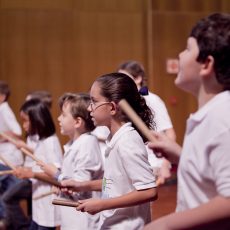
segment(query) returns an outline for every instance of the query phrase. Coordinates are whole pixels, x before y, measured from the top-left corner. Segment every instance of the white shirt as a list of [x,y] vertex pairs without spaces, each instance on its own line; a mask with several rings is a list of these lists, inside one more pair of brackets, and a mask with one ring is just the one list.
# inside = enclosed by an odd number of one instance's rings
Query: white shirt
[[[87,133],[83,134],[77,139],[72,143],[71,142],[64,146],[64,150],[65,150],[63,163],[60,177],[63,178],[67,177],[75,179],[77,181],[85,181],[97,179],[101,179],[103,175],[103,166],[102,159],[98,142],[96,137]],[[61,211],[62,220],[61,225],[61,230],[83,230],[94,229],[98,220],[99,216],[92,216],[86,213],[77,212],[75,208],[61,206]],[[78,199],[85,199],[93,197],[93,194],[90,192],[82,192],[78,194]]]
[[150,92],[149,93],[149,94],[144,96],[146,103],[153,112],[155,116],[154,119],[156,123],[156,127],[158,132],[163,131],[167,129],[169,129],[173,127],[171,120],[164,102],[163,101],[159,96]]
[[[18,123],[15,116],[8,103],[4,102],[0,104],[0,133],[8,131],[10,131],[16,134],[17,135],[22,135],[22,132],[21,128]],[[23,164],[23,156],[20,150],[18,150],[16,146],[13,144],[9,142],[4,142],[0,141],[0,154],[13,165],[18,166]]]
[[102,156],[103,163],[105,160],[105,155],[106,145],[105,141],[108,137],[110,133],[109,129],[105,126],[97,126],[91,133],[91,134],[96,136],[99,142],[100,149]]
[[[39,225],[48,227],[52,227],[60,225],[60,207],[52,204],[52,201],[55,197],[55,195],[51,195],[43,197],[44,198],[34,199],[37,197],[51,191],[52,185],[37,179],[32,179],[32,187],[33,191],[32,196],[32,219]],[[62,151],[60,143],[56,135],[54,135],[42,140],[35,140],[37,137],[33,136],[33,141],[28,141],[28,143],[35,143],[31,147],[35,147],[34,154],[37,158],[46,163],[51,163],[57,166],[61,167],[62,155]],[[34,172],[43,172],[38,165],[37,166],[35,161],[32,168]]]
[[178,186],[177,211],[181,211],[194,208],[210,200],[219,195],[226,197],[230,197],[230,147],[229,143],[230,137],[230,93],[228,90],[217,95],[213,98],[195,113],[191,115],[187,122],[187,128],[178,170]]
[[[105,167],[102,190],[104,199],[118,197],[126,194],[135,190],[141,190],[156,187],[155,180],[151,168],[149,164],[146,150],[142,139],[135,129],[131,125],[131,123],[126,123],[116,132],[108,144],[108,148],[106,152]],[[122,230],[133,229],[142,229],[144,225],[150,221],[150,203],[149,202],[130,207],[101,211],[101,229],[116,229]]]

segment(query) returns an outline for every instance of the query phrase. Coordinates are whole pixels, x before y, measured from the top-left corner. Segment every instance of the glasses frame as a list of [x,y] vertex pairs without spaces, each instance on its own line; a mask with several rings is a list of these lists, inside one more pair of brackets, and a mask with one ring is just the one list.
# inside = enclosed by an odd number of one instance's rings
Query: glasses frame
[[[93,102],[91,101],[89,106],[90,106],[91,111],[95,112],[93,111],[95,111],[100,107],[107,104],[110,104],[112,102]],[[96,103],[101,103],[98,105],[96,105]]]

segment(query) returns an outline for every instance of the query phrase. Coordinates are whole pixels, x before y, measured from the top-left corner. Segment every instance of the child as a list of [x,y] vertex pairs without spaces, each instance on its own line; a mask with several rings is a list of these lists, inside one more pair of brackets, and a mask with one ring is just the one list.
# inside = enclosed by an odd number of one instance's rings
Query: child
[[[24,147],[34,152],[34,155],[42,161],[48,163],[52,163],[59,167],[61,166],[62,152],[58,138],[55,134],[55,127],[48,107],[38,99],[31,99],[23,104],[20,110],[20,115],[23,121],[23,127],[27,134],[27,145],[22,142],[18,142],[18,147]],[[32,195],[34,199],[32,199],[32,221],[29,230],[45,229],[49,230],[56,229],[56,226],[60,225],[60,221],[57,207],[52,205],[53,194],[35,199],[35,198],[43,195],[51,190],[51,184],[47,183],[52,180],[43,172],[40,169],[36,164],[37,163],[33,161],[28,157],[26,157],[25,167],[31,167],[29,168],[18,168],[16,171],[16,175],[20,178],[32,178]],[[7,208],[12,209],[11,205],[14,205],[14,199],[18,200],[19,192],[14,190],[19,186],[14,187],[9,191],[5,198]],[[23,193],[27,192],[30,188],[26,182],[24,189],[19,189]],[[10,193],[11,197],[8,197]]]
[[[53,167],[48,165],[41,165],[42,169],[50,175],[60,181],[66,178],[72,178],[77,181],[83,181],[94,180],[102,178],[103,170],[102,159],[98,142],[96,137],[90,134],[90,133],[95,127],[87,110],[90,102],[90,97],[86,94],[78,94],[66,93],[59,99],[59,103],[61,111],[61,115],[57,118],[60,124],[61,134],[68,136],[70,140],[64,147],[65,150],[63,164],[60,172]],[[82,230],[95,229],[98,217],[91,217],[85,213],[76,212],[75,208],[67,207],[61,207],[61,229],[64,230]],[[79,192],[76,197],[72,196],[71,199],[86,199],[96,195],[96,193],[92,194],[89,192]]]
[[216,13],[200,20],[193,28],[187,42],[187,47],[179,56],[179,63],[180,69],[177,77],[175,83],[178,87],[192,94],[197,98],[198,104],[198,110],[189,117],[183,146],[182,148],[162,135],[156,134],[159,140],[155,143],[151,143],[150,147],[159,151],[165,154],[174,161],[180,160],[178,171],[178,184],[177,213],[171,214],[154,221],[144,229],[159,229],[163,230],[176,229],[213,229],[224,230],[230,229],[230,156],[229,151],[230,129],[230,68],[229,64],[230,56],[230,14],[224,14]]
[[159,96],[150,92],[144,84],[145,78],[146,78],[146,74],[144,68],[141,64],[136,61],[129,61],[122,63],[118,68],[118,72],[124,73],[126,74],[133,79],[136,84],[140,94],[145,98],[147,104],[154,113],[156,125],[156,128],[158,132],[163,132],[169,137],[174,140],[176,140],[176,136],[171,120],[164,102],[163,101]]
[[26,99],[26,101],[32,99],[39,99],[44,103],[48,106],[47,107],[51,109],[52,105],[52,96],[50,92],[43,90],[36,90],[38,91],[33,91],[27,94],[25,101]]
[[[12,137],[20,137],[22,134],[21,128],[17,121],[15,116],[8,103],[8,100],[10,95],[10,91],[9,87],[7,83],[3,81],[0,81],[0,133],[5,133],[11,136]],[[17,166],[22,165],[23,161],[23,157],[21,151],[16,148],[12,143],[8,142],[3,138],[0,136],[0,156],[4,157],[5,159],[13,165]],[[2,195],[9,187],[11,187],[14,182],[14,180],[11,175],[3,175],[5,176],[0,176],[0,194]],[[2,196],[1,196],[0,197],[0,218],[1,220],[4,216],[4,208],[2,204]],[[0,161],[0,171],[9,169],[9,167],[5,166],[3,162]]]
[[[17,121],[15,116],[8,103],[8,101],[10,94],[10,90],[6,82],[0,81],[0,133],[5,133],[13,137],[20,137],[22,134],[21,128]],[[16,148],[12,143],[8,142],[5,140],[0,136],[0,154],[7,160],[14,165],[21,165],[23,162],[23,157],[21,151]]]
[[[136,61],[128,61],[121,64],[118,69],[118,72],[124,73],[134,80],[136,84],[140,94],[145,98],[147,104],[152,111],[154,115],[155,125],[158,132],[162,132],[174,141],[176,139],[176,135],[172,125],[172,123],[167,110],[165,104],[159,96],[148,91],[147,87],[143,85],[145,80],[146,74],[144,68],[141,64]],[[164,158],[157,158],[147,146],[146,146],[148,154],[148,158],[149,162],[153,169],[154,174],[156,174],[158,178],[158,183],[163,184],[167,178],[171,176],[170,168],[171,170],[171,163]]]
[[136,130],[132,126],[128,118],[120,109],[118,103],[121,99],[125,98],[146,123],[150,128],[152,123],[152,114],[145,101],[139,94],[134,81],[124,74],[120,73],[111,73],[98,78],[93,84],[90,91],[91,103],[88,109],[96,126],[106,125],[110,131],[110,135],[107,145],[104,176],[103,180],[79,182],[74,182],[70,180],[63,181],[61,185],[68,186],[72,186],[77,190],[98,190],[102,188],[102,195],[103,199],[98,199],[82,200],[77,210],[94,214],[100,212],[100,225],[98,229],[141,229],[144,225],[150,221],[150,203],[156,196],[156,188],[155,179],[151,171],[151,167],[148,163],[147,154],[143,140]]

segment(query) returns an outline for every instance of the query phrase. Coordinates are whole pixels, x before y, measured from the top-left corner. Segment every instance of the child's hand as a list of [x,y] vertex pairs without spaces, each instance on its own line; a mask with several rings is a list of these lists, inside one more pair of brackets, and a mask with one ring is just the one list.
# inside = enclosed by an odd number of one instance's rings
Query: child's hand
[[78,202],[80,203],[78,207],[75,209],[78,211],[84,212],[88,212],[88,213],[93,215],[103,210],[103,200],[99,199],[88,199],[84,200],[79,200]]
[[51,191],[58,196],[59,194],[60,196],[61,191],[59,187],[53,186],[52,185]]
[[171,162],[178,162],[180,156],[181,150],[181,146],[179,145],[174,141],[165,135],[165,134],[153,131],[152,132],[153,136],[155,137],[156,141],[148,143],[148,147],[153,150],[157,157],[159,157],[158,154],[159,152],[162,158],[162,156],[169,159],[170,159]]
[[82,190],[80,188],[81,182],[79,182],[73,179],[66,179],[61,181],[61,185],[65,188],[69,190],[75,191],[79,191],[78,192]]
[[80,189],[78,189],[79,185],[79,182],[76,181],[72,179],[64,179],[66,180],[62,180],[61,183],[61,192],[66,193],[68,195],[73,195],[77,192],[75,191],[80,191]]
[[156,170],[155,169],[155,174],[157,178],[157,185],[160,185],[165,183],[165,180],[171,177],[171,164],[167,159],[163,158],[161,167]]
[[27,147],[26,143],[22,140],[19,140],[19,139],[15,141],[15,144],[18,149],[24,148],[28,148]]
[[34,177],[34,173],[31,168],[25,167],[17,167],[14,171],[14,175],[17,177],[21,179],[25,179],[32,178]]
[[54,177],[58,170],[58,169],[55,165],[51,164],[46,164],[43,162],[37,162],[37,165],[41,166],[40,167],[48,176],[53,177]]

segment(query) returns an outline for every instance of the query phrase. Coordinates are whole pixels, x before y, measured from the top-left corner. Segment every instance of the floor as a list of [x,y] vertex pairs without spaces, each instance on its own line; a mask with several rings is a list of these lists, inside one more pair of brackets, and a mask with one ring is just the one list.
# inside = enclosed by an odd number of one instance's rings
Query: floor
[[152,205],[152,219],[154,220],[160,217],[168,214],[175,211],[176,203],[176,194],[177,190],[176,181],[172,181],[174,182],[167,183],[164,185],[159,187],[158,194],[158,200],[154,201]]

